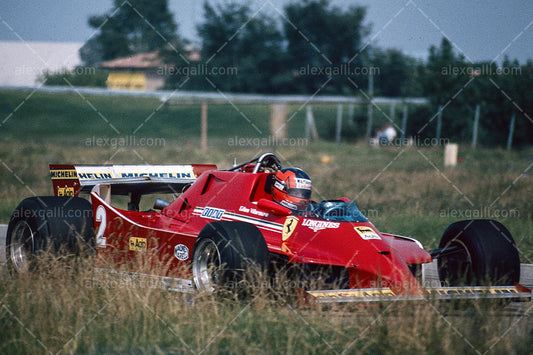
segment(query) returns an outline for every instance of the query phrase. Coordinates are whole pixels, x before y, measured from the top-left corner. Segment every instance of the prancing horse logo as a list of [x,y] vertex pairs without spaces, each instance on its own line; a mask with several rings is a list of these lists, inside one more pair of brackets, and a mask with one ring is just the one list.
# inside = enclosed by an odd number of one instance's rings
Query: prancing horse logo
[[287,217],[284,223],[282,235],[282,240],[285,241],[290,237],[296,228],[297,225],[299,220],[295,217]]

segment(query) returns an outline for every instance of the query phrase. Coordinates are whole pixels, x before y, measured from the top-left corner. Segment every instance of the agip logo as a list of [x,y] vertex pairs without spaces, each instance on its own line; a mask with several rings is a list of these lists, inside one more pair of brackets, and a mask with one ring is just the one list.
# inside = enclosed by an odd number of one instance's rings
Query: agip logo
[[360,226],[358,227],[354,227],[354,230],[358,233],[361,238],[365,240],[376,239],[381,239],[381,237],[371,228],[364,226]]
[[130,237],[129,242],[129,249],[130,251],[134,251],[145,252],[147,249],[147,240],[144,238]]
[[74,196],[74,187],[59,187],[58,189],[57,196]]

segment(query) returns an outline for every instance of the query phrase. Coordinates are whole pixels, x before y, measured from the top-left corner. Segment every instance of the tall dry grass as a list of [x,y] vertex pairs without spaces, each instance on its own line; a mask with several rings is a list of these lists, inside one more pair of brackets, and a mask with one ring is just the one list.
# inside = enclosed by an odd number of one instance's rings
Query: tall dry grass
[[52,255],[44,254],[39,257],[36,272],[24,275],[9,276],[4,273],[0,278],[0,354],[77,353],[97,354],[106,353],[224,354],[263,353],[267,354],[382,353],[398,354],[413,353],[463,353],[467,354],[488,353],[527,353],[533,344],[533,325],[529,316],[532,311],[524,306],[518,311],[491,303],[454,304],[433,302],[393,303],[370,306],[334,306],[310,308],[298,307],[295,302],[277,289],[269,289],[270,281],[253,279],[264,287],[246,299],[238,299],[230,294],[225,297],[202,294],[183,294],[165,290],[154,284],[142,283],[126,277],[107,277],[95,271],[93,258],[59,260]]
[[[480,303],[452,307],[448,304],[428,303],[385,304],[373,307],[342,307],[297,308],[288,294],[290,290],[269,289],[270,281],[264,281],[255,296],[244,301],[234,297],[218,298],[207,295],[182,295],[143,283],[95,278],[93,259],[60,261],[49,255],[43,255],[38,273],[11,277],[3,271],[0,275],[0,354],[67,353],[289,353],[293,354],[354,353],[527,353],[533,344],[533,331],[530,305],[523,305],[518,310]],[[517,242],[522,262],[533,263],[532,168],[530,151],[507,152],[481,149],[474,152],[464,147],[459,150],[464,162],[452,170],[442,167],[442,150],[437,148],[395,148],[375,149],[362,146],[315,143],[305,147],[238,148],[220,144],[204,153],[197,150],[195,142],[168,142],[164,149],[137,148],[133,149],[87,148],[83,143],[66,139],[43,145],[30,142],[10,142],[0,145],[0,200],[0,223],[7,223],[12,211],[25,196],[52,194],[47,168],[49,163],[107,164],[127,164],[216,163],[222,168],[230,168],[234,158],[244,161],[267,150],[278,152],[285,166],[298,166],[308,171],[313,180],[315,200],[346,196],[353,199],[380,230],[417,237],[429,248],[436,247],[446,226],[462,217],[451,214],[475,213],[490,205],[490,211],[518,211],[518,214],[496,218],[510,229]],[[328,163],[321,163],[325,154],[330,158]],[[151,208],[148,196],[145,201]]]

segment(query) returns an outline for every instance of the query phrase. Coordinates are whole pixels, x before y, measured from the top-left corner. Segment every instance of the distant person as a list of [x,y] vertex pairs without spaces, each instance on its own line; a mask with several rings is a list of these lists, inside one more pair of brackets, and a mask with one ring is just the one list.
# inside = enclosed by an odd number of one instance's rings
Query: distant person
[[387,124],[381,128],[377,133],[377,139],[380,145],[388,145],[392,143],[396,138],[397,137],[397,133],[395,129],[393,128],[391,124]]

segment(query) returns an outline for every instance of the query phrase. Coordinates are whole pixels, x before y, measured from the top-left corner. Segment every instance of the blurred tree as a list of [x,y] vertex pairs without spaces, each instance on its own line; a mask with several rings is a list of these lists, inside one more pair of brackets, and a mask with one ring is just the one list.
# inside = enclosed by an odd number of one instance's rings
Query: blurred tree
[[[190,77],[191,81],[187,85],[195,89],[203,89],[213,90],[212,83],[219,89],[223,91],[268,93],[285,91],[283,78],[284,64],[283,38],[276,21],[260,13],[255,15],[248,4],[239,4],[232,2],[221,4],[214,6],[205,1],[204,8],[204,22],[198,26],[198,34],[202,41],[201,58],[201,65],[205,66],[206,76]],[[181,78],[171,78],[176,82]]]
[[480,129],[483,134],[480,144],[491,145],[506,146],[510,127],[511,115],[516,115],[515,127],[513,141],[513,146],[519,146],[533,143],[533,129],[533,105],[530,100],[533,95],[533,67],[531,62],[521,66],[517,60],[511,61],[506,57],[499,68],[494,62],[476,64],[477,72],[476,82],[472,86],[473,95],[483,102],[480,124]]
[[105,71],[92,67],[86,67],[80,66],[70,70],[61,70],[57,72],[53,72],[47,70],[38,77],[38,81],[47,86],[69,86],[71,85],[77,87],[105,87],[108,73]]
[[370,61],[377,70],[374,81],[375,85],[375,96],[397,97],[414,96],[422,96],[422,88],[420,82],[420,67],[425,64],[415,59],[404,54],[400,50],[394,49],[381,49],[377,48],[372,51]]
[[[354,88],[346,78],[346,72],[359,69],[366,64],[365,58],[366,54],[364,40],[369,32],[369,26],[364,24],[366,8],[359,6],[351,6],[346,9],[331,5],[329,0],[306,0],[299,2],[293,2],[287,5],[285,9],[287,19],[284,23],[284,32],[287,43],[287,50],[289,58],[289,66],[295,72],[300,74],[296,79],[296,84],[299,91],[311,93],[321,88],[328,76],[332,79],[323,92],[332,91],[338,93],[345,92],[348,87],[351,92]],[[321,69],[325,69],[322,73],[314,74],[307,68]],[[360,75],[356,75],[351,78],[356,82],[360,82],[364,79]]]
[[80,57],[86,65],[93,65],[99,62],[138,53],[157,50],[169,46],[175,47],[179,45],[179,39],[177,35],[177,26],[168,8],[167,0],[130,0],[126,2],[119,0],[114,0],[114,9],[107,14],[91,16],[88,22],[90,26],[96,30],[97,34],[88,41],[80,50]]
[[423,75],[423,84],[425,96],[429,98],[431,103],[429,112],[422,110],[418,110],[415,117],[410,118],[411,132],[422,137],[434,137],[439,107],[443,107],[441,137],[454,141],[471,143],[475,108],[480,105],[480,117],[478,135],[478,144],[492,146],[506,146],[512,114],[516,114],[516,124],[513,145],[518,146],[531,143],[533,134],[532,104],[530,99],[533,95],[533,63],[528,62],[525,66],[505,58],[500,66],[494,62],[485,62],[475,63],[467,62],[463,56],[454,53],[451,43],[444,37],[439,48],[431,47]]
[[429,55],[422,78],[422,83],[425,95],[431,101],[430,110],[432,114],[420,122],[420,127],[413,127],[414,135],[425,137],[435,137],[435,129],[439,107],[443,107],[442,116],[442,128],[441,137],[457,141],[467,141],[471,138],[475,105],[481,102],[477,97],[472,96],[472,92],[467,90],[472,83],[472,63],[466,62],[464,56],[455,54],[452,45],[447,39],[443,38],[439,47],[431,46],[429,50]]

